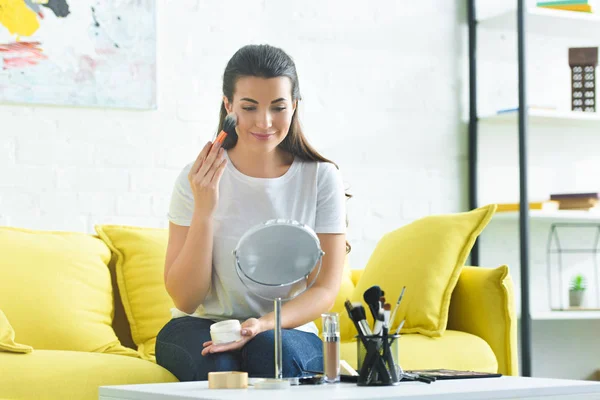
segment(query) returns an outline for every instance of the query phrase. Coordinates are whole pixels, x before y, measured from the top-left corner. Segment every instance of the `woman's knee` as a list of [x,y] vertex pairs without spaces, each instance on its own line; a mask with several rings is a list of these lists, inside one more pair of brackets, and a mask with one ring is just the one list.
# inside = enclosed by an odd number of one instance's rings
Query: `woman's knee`
[[157,340],[155,352],[156,352],[156,363],[171,372],[180,382],[187,381],[206,380],[207,378],[208,371],[203,371],[203,369],[193,358],[189,351],[173,343],[165,342]]
[[201,355],[204,341],[210,340],[209,328],[212,321],[204,320],[192,317],[183,317],[169,321],[159,333],[157,337],[156,346],[156,357],[157,363],[168,370],[181,381],[207,380],[208,372],[213,368],[212,360]]

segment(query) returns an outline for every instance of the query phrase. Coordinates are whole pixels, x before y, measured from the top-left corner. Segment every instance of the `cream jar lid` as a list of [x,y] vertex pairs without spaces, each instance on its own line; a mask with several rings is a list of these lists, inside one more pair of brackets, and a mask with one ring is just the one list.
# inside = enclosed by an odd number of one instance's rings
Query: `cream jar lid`
[[239,321],[240,320],[224,320],[226,321],[222,321],[212,324],[210,327],[210,331],[213,332],[223,332],[238,331],[238,333],[241,329],[241,325]]

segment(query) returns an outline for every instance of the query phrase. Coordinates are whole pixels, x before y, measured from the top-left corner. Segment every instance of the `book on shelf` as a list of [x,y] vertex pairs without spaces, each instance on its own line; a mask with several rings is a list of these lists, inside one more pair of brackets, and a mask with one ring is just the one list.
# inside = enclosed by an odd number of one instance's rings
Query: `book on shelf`
[[586,4],[582,5],[568,5],[546,6],[537,6],[540,8],[552,9],[559,10],[568,11],[581,12],[592,13],[592,7],[589,5]]
[[[531,202],[529,204],[529,210],[554,211],[559,210],[559,202],[550,200],[551,201]],[[498,203],[496,212],[512,212],[520,210],[520,203]]]
[[546,6],[571,5],[585,5],[589,4],[588,0],[547,0],[545,1],[537,1],[537,3],[536,3],[538,7],[542,6]]
[[598,206],[598,199],[575,199],[573,200],[563,200],[559,201],[559,210],[589,210],[594,208]]
[[561,201],[559,200],[576,199],[585,199],[589,198],[594,199],[600,199],[600,192],[574,192],[572,193],[555,193],[550,195],[550,200],[556,200]]
[[600,208],[600,193],[594,192],[587,192],[585,193],[571,193],[551,194],[549,199],[559,202],[559,210],[590,210]]
[[574,0],[572,1],[564,0],[562,1],[538,1],[536,5],[540,8],[546,8],[559,10],[592,13],[592,5],[585,0]]
[[[537,106],[533,105],[535,106],[528,106],[527,109],[529,111],[556,111],[556,107],[552,106]],[[502,109],[496,110],[496,114],[501,114],[517,112],[519,111],[519,107],[515,107],[508,108]]]

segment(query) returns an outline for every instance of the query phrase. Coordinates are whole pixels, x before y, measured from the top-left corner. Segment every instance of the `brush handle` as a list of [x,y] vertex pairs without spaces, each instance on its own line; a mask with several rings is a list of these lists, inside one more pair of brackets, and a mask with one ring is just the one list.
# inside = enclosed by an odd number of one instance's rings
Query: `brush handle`
[[382,330],[383,326],[383,322],[379,320],[378,319],[375,323],[373,331],[374,336],[375,335],[381,335]]
[[[398,377],[396,371],[396,366],[393,355],[391,351],[391,344],[389,340],[388,332],[387,328],[384,328],[383,336],[384,344],[383,357],[388,366],[389,371],[391,375],[392,382],[398,382]],[[393,344],[393,337],[392,342]]]
[[390,326],[393,325],[396,313],[403,298],[406,287],[407,286],[404,286],[399,296],[398,300],[389,320]]
[[405,318],[403,321],[402,319],[402,321],[397,328],[397,329],[395,333],[397,335],[398,335],[402,328],[406,320]]
[[359,321],[360,327],[361,325],[363,335],[368,336],[372,335],[373,333],[370,328],[366,320],[365,321],[364,319]]

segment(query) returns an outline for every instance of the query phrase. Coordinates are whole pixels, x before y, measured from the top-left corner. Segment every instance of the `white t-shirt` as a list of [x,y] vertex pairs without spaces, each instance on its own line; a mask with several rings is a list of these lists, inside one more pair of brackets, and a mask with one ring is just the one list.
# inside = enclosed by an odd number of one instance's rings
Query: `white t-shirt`
[[[258,178],[245,175],[235,168],[225,151],[227,164],[219,184],[219,201],[213,217],[214,236],[212,257],[213,265],[211,287],[203,302],[192,315],[213,320],[258,318],[273,311],[273,302],[261,298],[249,292],[236,274],[233,252],[243,234],[250,228],[271,219],[293,219],[310,227],[317,233],[346,233],[346,223],[345,192],[341,174],[333,164],[325,162],[314,162],[304,161],[296,157],[288,170],[283,176],[275,178]],[[184,167],[175,184],[167,217],[172,223],[183,226],[190,226],[194,207],[194,197],[187,177],[193,162]],[[295,329],[319,334],[315,324],[311,322]],[[172,309],[173,318],[187,315],[179,310]]]

